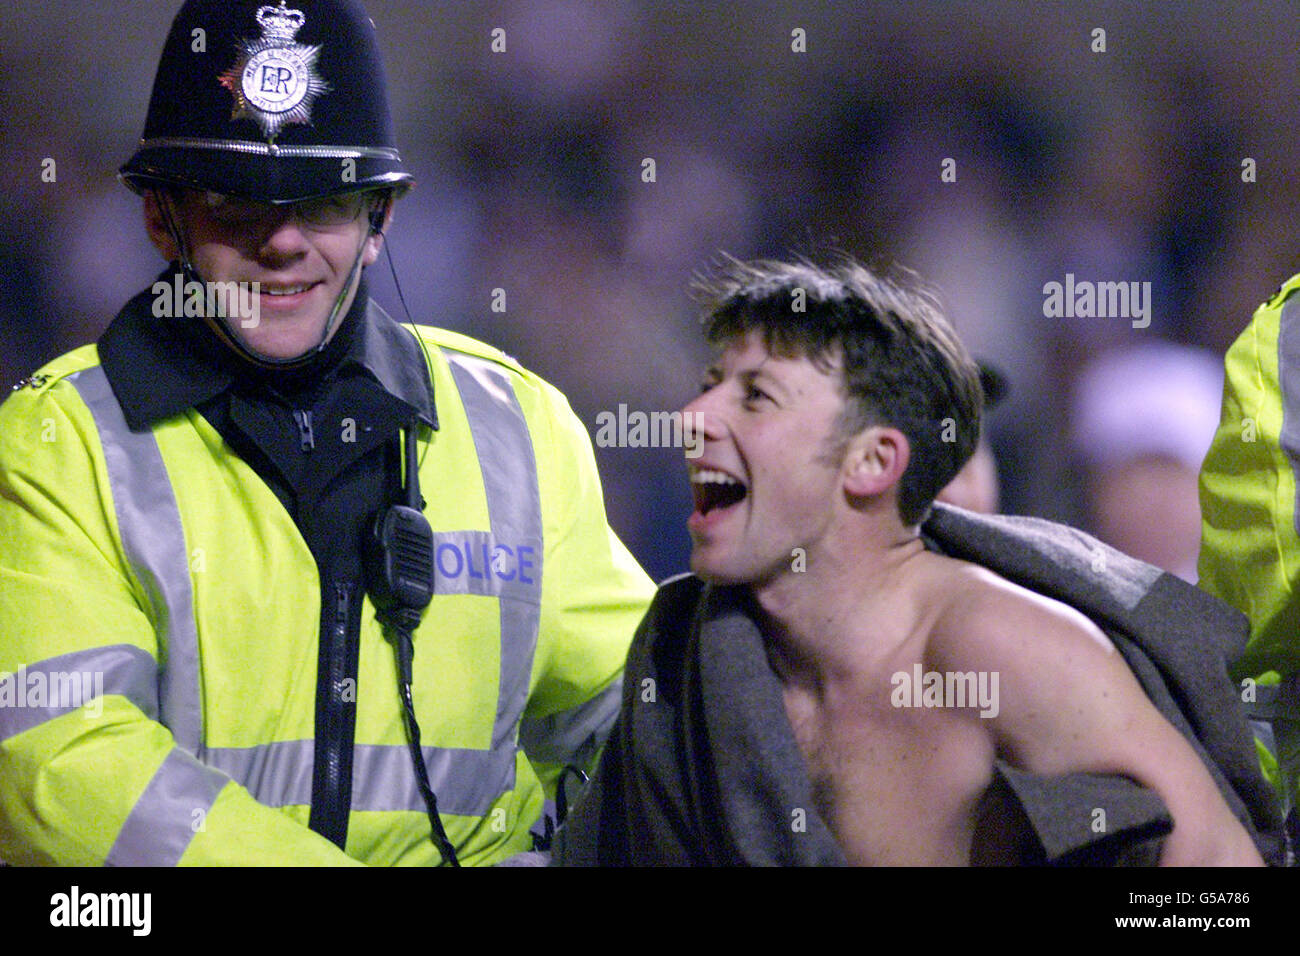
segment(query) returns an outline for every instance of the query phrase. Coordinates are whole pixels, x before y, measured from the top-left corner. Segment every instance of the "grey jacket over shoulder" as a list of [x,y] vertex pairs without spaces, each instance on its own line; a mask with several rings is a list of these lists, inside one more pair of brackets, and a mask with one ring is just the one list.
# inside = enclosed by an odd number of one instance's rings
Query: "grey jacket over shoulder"
[[[554,863],[561,865],[843,865],[844,854],[817,811],[806,768],[785,713],[781,682],[771,669],[746,589],[713,586],[684,575],[662,585],[628,652],[620,717],[591,783],[555,840]],[[1238,692],[1227,673],[1227,663],[1245,647],[1248,623],[1237,611],[1176,577],[1133,559],[1072,528],[1040,519],[976,514],[938,504],[921,530],[928,548],[984,566],[1015,583],[1063,602],[1089,616],[1113,641],[1157,709],[1189,740],[1268,863],[1283,860],[1282,822],[1272,789],[1262,776]],[[1080,773],[1052,778],[1032,775],[998,761],[993,781],[1034,837],[1017,856],[1020,864],[1113,865],[1153,863],[1172,824],[1161,798],[1126,777]],[[1097,827],[1095,808],[1105,809],[1105,826]]]

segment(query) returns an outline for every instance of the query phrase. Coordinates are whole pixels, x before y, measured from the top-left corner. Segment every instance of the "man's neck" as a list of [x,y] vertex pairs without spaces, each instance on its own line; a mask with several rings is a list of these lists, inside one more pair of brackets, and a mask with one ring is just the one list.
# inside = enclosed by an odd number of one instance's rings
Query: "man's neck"
[[[893,648],[862,640],[865,631],[872,630],[872,621],[888,622],[899,620],[898,604],[903,595],[902,587],[926,549],[918,534],[909,529],[896,529],[877,536],[846,536],[839,546],[824,547],[816,554],[808,554],[804,571],[789,571],[772,581],[752,587],[773,662],[784,683],[824,688],[829,684],[852,680]],[[887,626],[878,629],[882,637],[890,635],[892,629]]]

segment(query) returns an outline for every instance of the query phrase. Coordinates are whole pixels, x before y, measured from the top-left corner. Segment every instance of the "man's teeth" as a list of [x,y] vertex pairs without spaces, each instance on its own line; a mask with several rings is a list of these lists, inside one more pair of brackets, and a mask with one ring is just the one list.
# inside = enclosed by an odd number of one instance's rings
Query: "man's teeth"
[[288,296],[298,294],[306,291],[312,287],[310,284],[284,288],[272,288],[264,287],[263,291],[267,294],[274,296]]
[[699,470],[692,473],[691,480],[694,483],[712,483],[730,485],[738,485],[741,483],[723,472],[710,470]]

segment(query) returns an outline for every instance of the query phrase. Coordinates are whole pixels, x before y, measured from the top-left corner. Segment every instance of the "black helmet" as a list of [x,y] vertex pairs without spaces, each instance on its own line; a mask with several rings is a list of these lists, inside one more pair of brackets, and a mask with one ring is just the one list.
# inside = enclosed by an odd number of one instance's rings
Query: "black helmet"
[[396,148],[388,105],[386,82],[373,23],[357,0],[284,0],[187,0],[175,19],[161,56],[140,148],[120,170],[120,178],[138,193],[155,184],[175,184],[279,204],[383,186],[406,186],[412,181]]

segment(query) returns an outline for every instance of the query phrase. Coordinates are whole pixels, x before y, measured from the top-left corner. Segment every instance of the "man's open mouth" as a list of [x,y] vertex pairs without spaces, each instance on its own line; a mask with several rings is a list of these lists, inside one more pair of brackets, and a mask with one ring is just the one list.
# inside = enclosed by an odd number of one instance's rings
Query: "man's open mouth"
[[747,496],[747,487],[737,479],[723,472],[710,469],[693,470],[690,477],[696,510],[703,516],[714,510],[728,508],[738,503]]

